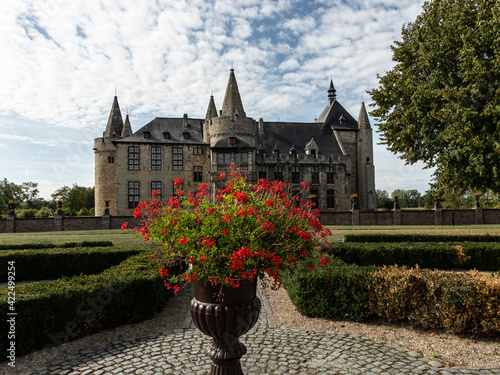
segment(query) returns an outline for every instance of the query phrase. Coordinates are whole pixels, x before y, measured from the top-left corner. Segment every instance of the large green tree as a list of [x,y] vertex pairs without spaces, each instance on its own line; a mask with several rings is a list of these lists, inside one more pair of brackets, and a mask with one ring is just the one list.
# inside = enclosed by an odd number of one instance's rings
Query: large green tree
[[422,14],[413,22],[403,26],[401,41],[396,41],[392,48],[395,67],[379,77],[379,87],[370,91],[375,108],[371,113],[378,121],[382,143],[410,164],[421,161],[429,168],[435,168],[434,185],[437,190],[471,191],[475,190],[500,192],[500,2],[496,0],[432,0],[424,4]]

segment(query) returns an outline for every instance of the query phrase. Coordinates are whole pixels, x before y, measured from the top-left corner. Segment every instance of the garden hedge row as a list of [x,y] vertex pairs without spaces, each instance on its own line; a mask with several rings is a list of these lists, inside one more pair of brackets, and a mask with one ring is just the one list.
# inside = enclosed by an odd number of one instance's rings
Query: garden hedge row
[[476,271],[461,273],[425,270],[413,268],[393,266],[380,268],[342,264],[340,260],[332,259],[333,266],[329,271],[309,272],[299,267],[284,277],[283,284],[298,311],[307,316],[330,318],[346,317],[355,320],[364,320],[376,316],[393,321],[408,321],[418,326],[431,328],[444,329],[451,332],[486,335],[499,335],[500,328],[500,272],[493,274],[482,274]]
[[465,242],[460,244],[442,243],[353,243],[332,243],[329,250],[330,254],[340,258],[347,263],[353,263],[361,266],[372,265],[380,266],[387,265],[404,265],[413,267],[418,265],[422,268],[429,268],[446,269],[461,268],[494,271],[500,270],[500,243],[485,243]]
[[113,243],[109,241],[85,241],[81,242],[70,242],[59,244],[44,244],[40,243],[22,244],[0,244],[0,250],[12,250],[35,249],[63,248],[84,247],[100,247],[113,246]]
[[[42,347],[56,345],[105,329],[141,321],[150,318],[163,307],[168,295],[162,281],[147,254],[141,254],[131,257],[116,266],[112,267],[97,275],[84,275],[61,279],[51,282],[41,282],[22,285],[15,288],[16,298],[15,305],[15,333],[16,355],[21,355]],[[0,314],[6,318],[9,306],[7,299],[8,290],[6,286],[0,289]],[[7,318],[0,320],[0,332],[9,332]],[[9,347],[9,340],[0,340],[0,350],[5,353]]]
[[368,242],[372,243],[389,242],[468,242],[500,242],[500,235],[437,235],[415,234],[393,234],[375,233],[373,234],[348,234],[344,236],[344,242]]
[[8,262],[15,261],[15,278],[16,282],[27,280],[44,280],[57,279],[64,276],[70,276],[82,274],[94,274],[99,273],[113,265],[117,264],[129,257],[142,251],[138,249],[102,248],[73,248],[69,249],[24,250],[4,251],[0,252],[0,282],[7,282],[7,278]]

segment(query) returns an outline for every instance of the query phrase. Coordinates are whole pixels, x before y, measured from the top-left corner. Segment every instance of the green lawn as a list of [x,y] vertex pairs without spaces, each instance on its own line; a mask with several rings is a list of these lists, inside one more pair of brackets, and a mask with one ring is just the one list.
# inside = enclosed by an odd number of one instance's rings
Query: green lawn
[[[90,230],[88,231],[34,232],[32,233],[4,233],[0,234],[0,244],[17,244],[40,243],[57,243],[91,241],[111,241],[114,245],[130,247],[145,245],[140,239],[136,239],[132,233],[119,230]],[[341,241],[346,234],[355,233],[378,233],[399,234],[403,233],[424,234],[500,234],[500,225],[468,225],[466,226],[327,226],[332,232],[331,241]]]
[[408,226],[329,226],[328,227],[332,232],[331,241],[341,241],[346,234],[354,233],[358,234],[365,233],[376,233],[399,234],[405,233],[412,234],[425,234],[432,235],[445,234],[454,235],[477,234],[500,234],[500,225],[477,225],[455,226]]
[[135,238],[133,234],[125,231],[117,230],[89,230],[87,231],[62,231],[42,232],[20,233],[4,233],[0,234],[0,244],[18,244],[41,243],[62,243],[71,242],[94,241],[111,241],[114,245],[130,247],[139,246],[143,246],[144,242],[139,239]]

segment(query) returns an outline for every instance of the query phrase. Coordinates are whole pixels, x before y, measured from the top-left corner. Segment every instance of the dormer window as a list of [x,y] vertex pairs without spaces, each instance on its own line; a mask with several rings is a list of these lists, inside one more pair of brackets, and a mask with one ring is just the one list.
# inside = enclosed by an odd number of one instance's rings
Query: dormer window
[[149,131],[145,131],[143,132],[143,136],[145,139],[149,139],[150,137],[150,133]]
[[163,134],[163,138],[166,139],[170,139],[170,133],[168,132],[164,132]]
[[273,155],[276,155],[274,156],[278,157],[280,156],[280,152],[277,146],[277,144],[275,144],[275,146],[272,151]]
[[345,119],[343,115],[342,113],[339,119],[340,124],[341,126],[345,126]]
[[236,137],[231,137],[229,138],[230,142],[231,145],[235,145],[236,143]]
[[292,144],[292,146],[289,151],[289,154],[293,156],[295,159],[297,156],[297,151],[295,147],[294,148],[294,144]]
[[189,139],[189,132],[185,132],[187,131],[183,132],[183,138],[185,139]]

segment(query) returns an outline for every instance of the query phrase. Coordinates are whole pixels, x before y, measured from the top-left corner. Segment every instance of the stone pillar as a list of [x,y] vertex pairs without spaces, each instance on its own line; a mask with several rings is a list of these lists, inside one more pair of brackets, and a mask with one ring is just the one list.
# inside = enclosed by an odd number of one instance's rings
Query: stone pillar
[[56,214],[54,217],[54,230],[58,231],[62,231],[64,230],[63,225],[63,215],[59,214]]
[[[401,209],[398,208],[394,208],[393,211],[393,225],[401,225]],[[397,207],[397,203],[396,204],[395,202],[394,207]]]
[[436,208],[435,209],[435,225],[443,225],[443,218],[442,209],[438,207]]
[[111,215],[107,214],[108,215],[104,214],[106,215],[101,216],[101,229],[110,229],[111,227]]
[[355,226],[359,226],[360,224],[360,217],[359,210],[355,209],[356,210],[351,210],[352,214],[352,225]]
[[6,219],[6,233],[15,233],[15,220],[16,220],[15,216],[11,215],[9,215]]
[[477,207],[475,209],[475,224],[483,224],[483,210],[478,204]]

